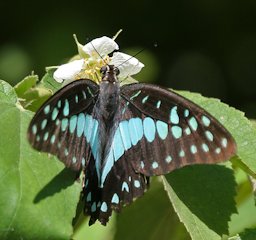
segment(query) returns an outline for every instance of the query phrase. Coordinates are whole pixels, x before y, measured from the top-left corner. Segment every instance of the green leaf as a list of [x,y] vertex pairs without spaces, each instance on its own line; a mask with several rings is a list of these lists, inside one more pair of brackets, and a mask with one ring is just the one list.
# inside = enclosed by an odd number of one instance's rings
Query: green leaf
[[249,120],[251,121],[253,127],[256,128],[256,120],[254,119]]
[[22,105],[24,109],[30,110],[35,112],[52,94],[52,93],[49,89],[37,87],[36,85],[38,81],[38,76],[36,75],[32,75],[25,78],[14,87],[15,90],[21,105]]
[[[252,173],[256,174],[256,129],[248,119],[244,117],[244,113],[237,110],[223,103],[216,99],[209,98],[203,97],[199,94],[181,91],[180,94],[181,94],[199,105],[205,109],[214,116],[227,128],[234,138],[238,147],[237,156],[241,159],[242,163],[251,171],[246,172],[251,175]],[[243,169],[246,171],[246,168]]]
[[75,232],[73,236],[72,235],[72,240],[84,240],[86,235],[86,239],[90,239],[95,240],[93,239],[100,240],[104,240],[108,239],[109,240],[114,238],[115,231],[116,225],[115,216],[111,216],[110,220],[106,226],[101,225],[98,221],[94,224],[91,226],[88,225],[89,221],[89,217],[87,218],[82,214],[84,213],[80,214],[80,219],[79,223],[75,227]]
[[11,85],[10,85],[2,80],[0,80],[0,101],[3,102],[7,102],[7,103],[9,102],[15,104],[17,101],[17,97],[15,92]]
[[38,82],[38,76],[36,75],[31,75],[26,77],[16,85],[15,86],[14,88],[19,98],[25,98],[23,97],[27,94],[25,93],[37,84],[36,83]]
[[175,171],[163,177],[165,188],[174,207],[180,219],[184,224],[193,239],[198,240],[202,240],[209,239],[213,240],[221,239],[222,234],[228,234],[228,223],[231,214],[236,212],[234,197],[236,193],[235,189],[236,185],[232,171],[223,166],[213,165],[197,165],[199,166],[191,165]]
[[252,229],[247,229],[242,233],[240,235],[240,239],[243,240],[255,240],[256,238],[256,228]]
[[0,210],[1,214],[0,229],[0,239],[10,239],[14,240],[19,239],[70,239],[72,232],[72,219],[75,214],[81,188],[81,183],[74,182],[75,174],[63,169],[63,164],[53,157],[47,157],[48,155],[33,150],[26,140],[27,128],[33,114],[25,110],[17,102],[15,105],[15,96],[9,85],[1,81],[0,115],[0,167]]
[[60,89],[62,86],[62,84],[57,82],[55,79],[54,81],[53,74],[56,69],[57,68],[47,68],[47,72],[44,76],[40,82],[39,87],[45,88],[51,90],[52,92],[53,93]]
[[256,211],[253,193],[252,192],[252,185],[248,176],[245,172],[238,168],[236,168],[235,171],[236,182],[238,183],[236,200],[237,206],[238,214],[234,214],[231,216],[231,220],[229,223],[229,227],[230,235],[232,236],[241,232],[246,228],[256,226]]
[[52,95],[52,92],[49,90],[44,88],[38,87],[34,88],[31,88],[29,91],[28,90],[24,96],[25,99],[20,101],[23,107],[26,108],[26,109],[34,112],[38,110],[41,105]]
[[171,205],[167,195],[163,188],[163,186],[157,177],[156,181],[153,181],[150,188],[143,197],[138,199],[133,203],[129,206],[125,207],[122,211],[122,213],[117,215],[117,227],[116,234],[114,240],[128,240],[132,239],[137,240],[137,239],[158,240],[158,239],[165,240],[173,239],[186,240],[190,239],[190,238],[183,225],[179,221],[176,214],[173,209]]

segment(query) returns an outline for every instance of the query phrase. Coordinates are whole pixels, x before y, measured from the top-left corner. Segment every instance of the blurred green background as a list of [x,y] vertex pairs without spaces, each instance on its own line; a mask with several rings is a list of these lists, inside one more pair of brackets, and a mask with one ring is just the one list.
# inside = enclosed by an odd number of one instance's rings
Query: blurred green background
[[[150,81],[173,88],[199,92],[206,96],[220,98],[225,102],[246,112],[247,117],[256,117],[256,0],[241,1],[227,0],[162,1],[142,0],[118,1],[114,0],[102,1],[46,1],[0,1],[1,12],[0,19],[1,23],[0,54],[0,78],[14,84],[33,71],[42,77],[46,66],[61,64],[78,52],[71,34],[76,33],[80,42],[84,44],[90,39],[105,35],[112,37],[121,27],[123,31],[117,40],[121,50],[133,52],[146,48],[146,50],[137,57],[147,65],[140,77],[140,81]],[[156,42],[158,47],[153,47]]]

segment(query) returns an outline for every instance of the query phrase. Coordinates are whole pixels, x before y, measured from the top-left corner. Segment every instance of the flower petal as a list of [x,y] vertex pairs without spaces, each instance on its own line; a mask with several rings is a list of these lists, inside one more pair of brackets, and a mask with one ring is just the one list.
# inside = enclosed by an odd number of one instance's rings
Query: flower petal
[[[107,55],[115,50],[118,50],[119,48],[119,47],[115,41],[108,37],[104,36],[100,38],[97,38],[88,43],[83,47],[83,51],[93,57],[99,58],[101,56],[102,57]],[[100,56],[99,55],[100,53]]]
[[75,60],[66,64],[61,65],[54,73],[53,76],[56,81],[61,83],[65,80],[75,80],[75,76],[82,70],[84,62],[84,59],[79,59],[81,60]]
[[119,70],[120,72],[119,77],[122,78],[136,74],[141,71],[141,69],[145,66],[139,60],[134,57],[130,56],[130,55],[119,52],[115,52],[113,55],[109,64],[116,66]]

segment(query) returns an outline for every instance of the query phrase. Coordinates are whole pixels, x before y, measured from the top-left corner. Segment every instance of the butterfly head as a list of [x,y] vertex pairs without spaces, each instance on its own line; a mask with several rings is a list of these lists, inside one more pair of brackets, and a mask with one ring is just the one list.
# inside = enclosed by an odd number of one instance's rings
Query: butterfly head
[[102,81],[106,81],[112,83],[114,83],[118,81],[117,79],[117,75],[118,76],[120,72],[118,68],[113,65],[103,65],[105,66],[101,67],[100,72],[102,75]]

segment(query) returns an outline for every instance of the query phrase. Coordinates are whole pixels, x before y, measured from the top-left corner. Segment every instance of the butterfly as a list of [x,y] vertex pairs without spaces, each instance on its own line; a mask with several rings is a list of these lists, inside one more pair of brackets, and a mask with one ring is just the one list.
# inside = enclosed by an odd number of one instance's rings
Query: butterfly
[[228,159],[236,153],[236,144],[230,133],[211,115],[194,103],[174,92],[155,85],[140,83],[136,83],[120,86],[118,79],[119,69],[113,65],[106,65],[101,68],[102,79],[99,85],[88,79],[82,79],[72,82],[55,93],[50,99],[45,102],[37,112],[31,122],[28,129],[28,140],[35,149],[55,155],[69,168],[79,172],[84,171],[83,191],[82,193],[85,206],[85,211],[90,217],[89,226],[97,220],[106,225],[113,210],[120,211],[123,205],[127,205],[144,193],[149,186],[149,176],[166,174],[174,170],[190,164],[204,164],[217,163]]

